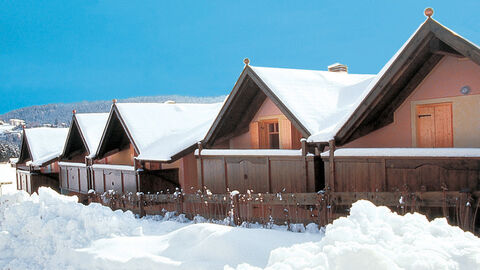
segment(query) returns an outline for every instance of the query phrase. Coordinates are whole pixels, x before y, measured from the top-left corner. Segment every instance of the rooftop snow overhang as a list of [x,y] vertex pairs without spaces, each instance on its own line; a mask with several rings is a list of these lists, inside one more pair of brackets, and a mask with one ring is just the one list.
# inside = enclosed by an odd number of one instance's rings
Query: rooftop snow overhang
[[259,76],[255,72],[250,66],[246,65],[235,85],[231,93],[228,97],[210,129],[209,130],[204,140],[204,144],[209,148],[216,143],[221,143],[248,131],[249,124],[267,97],[271,99],[272,101],[280,110],[292,123],[297,130],[301,132],[302,136],[307,137],[311,135],[307,129],[282,102]]
[[480,48],[432,19],[428,18],[381,71],[368,94],[345,123],[336,134],[335,139],[337,145],[343,145],[393,122],[394,112],[423,80],[444,56],[465,57],[480,65]]

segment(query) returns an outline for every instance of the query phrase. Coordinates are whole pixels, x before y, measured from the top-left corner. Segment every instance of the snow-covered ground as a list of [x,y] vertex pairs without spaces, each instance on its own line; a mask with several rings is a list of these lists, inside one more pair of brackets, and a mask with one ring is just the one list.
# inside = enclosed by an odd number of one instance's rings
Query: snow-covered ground
[[0,196],[3,192],[3,194],[8,194],[16,192],[16,177],[15,168],[11,167],[12,166],[8,163],[0,163],[0,182],[10,182],[13,184],[4,185],[0,186]]
[[[298,233],[288,232],[283,228],[271,229],[232,227],[208,223],[195,223],[180,216],[153,217],[138,219],[130,212],[114,211],[97,204],[85,206],[76,202],[76,198],[59,195],[50,189],[41,188],[38,195],[30,196],[23,192],[10,191],[0,197],[0,269],[238,269],[406,269],[480,269],[480,239],[455,227],[449,226],[443,218],[428,222],[424,216],[417,214],[397,215],[384,207],[377,207],[367,201],[359,201],[352,207],[350,217],[338,219],[326,228],[325,234],[317,232]],[[15,176],[11,169],[0,166],[0,177],[8,178],[5,173]]]

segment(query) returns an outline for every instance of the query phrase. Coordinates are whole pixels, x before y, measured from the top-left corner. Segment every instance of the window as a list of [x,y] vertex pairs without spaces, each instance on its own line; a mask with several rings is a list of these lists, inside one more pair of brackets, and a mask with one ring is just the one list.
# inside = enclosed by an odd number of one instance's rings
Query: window
[[278,149],[280,148],[279,137],[279,126],[278,122],[271,122],[273,123],[268,123],[268,144],[270,149]]
[[264,120],[251,122],[249,128],[251,138],[250,144],[252,149],[300,149],[300,139],[302,135],[291,123],[287,118],[271,118]]

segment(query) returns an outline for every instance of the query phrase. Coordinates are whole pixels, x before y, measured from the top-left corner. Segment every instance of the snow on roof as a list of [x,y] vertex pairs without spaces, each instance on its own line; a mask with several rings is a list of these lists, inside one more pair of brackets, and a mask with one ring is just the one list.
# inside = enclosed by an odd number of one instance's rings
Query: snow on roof
[[[390,68],[395,61],[400,55],[413,38],[419,31],[428,21],[428,19],[422,23],[409,38],[400,48],[390,59],[383,67],[380,71],[369,83],[361,95],[357,99],[355,103],[351,106],[352,110],[339,120],[336,126],[331,130],[326,129],[313,134],[308,138],[308,142],[327,142],[332,139],[333,139],[336,134],[346,123],[358,107],[373,89],[376,85]],[[453,34],[465,40],[480,49],[480,47],[456,33],[450,29],[442,25],[435,20],[431,19],[432,20],[440,25]]]
[[275,95],[303,125],[311,134],[321,133],[325,133],[333,136],[339,121],[354,110],[358,99],[363,96],[366,88],[376,75],[352,74],[344,72],[335,72],[311,70],[257,67],[250,66]]
[[137,159],[141,160],[162,161],[170,161],[172,157],[203,139],[218,113],[221,107],[222,103],[207,104],[175,104],[153,103],[117,103],[116,106],[139,151]]
[[[302,150],[274,149],[204,149],[200,152],[202,156],[302,156]],[[199,149],[195,150],[195,155],[199,156]]]
[[38,128],[32,128],[24,130],[25,134],[28,144],[32,159],[31,164],[35,166],[40,166],[45,163],[60,156],[63,150],[66,139],[68,132],[68,128],[57,128],[42,127]]
[[[334,153],[335,157],[364,156],[368,157],[372,156],[385,157],[454,157],[480,157],[480,148],[343,148],[337,149]],[[322,157],[329,157],[329,150],[321,154]]]
[[333,139],[336,134],[341,128],[348,120],[357,108],[361,103],[367,96],[376,85],[393,63],[398,57],[407,45],[425,23],[426,21],[417,28],[417,29],[402,46],[386,64],[380,71],[378,74],[371,79],[362,92],[351,106],[349,112],[344,114],[344,116],[340,118],[335,126],[330,130],[324,130],[311,135],[307,140],[309,142],[327,142]]
[[75,115],[80,131],[84,137],[86,144],[89,155],[86,157],[90,158],[94,156],[98,147],[102,135],[108,118],[109,113],[78,113]]

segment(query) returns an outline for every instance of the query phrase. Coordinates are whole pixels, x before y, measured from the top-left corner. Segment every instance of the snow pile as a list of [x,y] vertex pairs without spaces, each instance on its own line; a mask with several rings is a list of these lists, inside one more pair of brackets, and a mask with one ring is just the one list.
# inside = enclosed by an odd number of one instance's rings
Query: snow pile
[[[378,269],[416,269],[480,269],[480,239],[468,232],[463,231],[457,227],[449,226],[445,219],[436,219],[430,222],[422,215],[416,213],[403,216],[392,213],[387,207],[378,207],[367,201],[358,201],[351,209],[350,216],[336,220],[326,228],[325,236],[321,241],[305,243],[286,248],[280,248],[271,252],[268,265],[265,269]],[[259,268],[244,264],[237,267],[238,270],[255,269]]]
[[39,194],[30,196],[22,191],[0,197],[0,269],[222,269],[227,264],[236,266],[241,263],[262,267],[267,264],[268,256],[272,250],[311,240],[318,241],[323,237],[321,233],[294,233],[283,230],[255,229],[232,227],[209,223],[195,224],[182,216],[176,217],[169,215],[137,219],[131,212],[113,211],[106,207],[96,204],[85,206],[76,202],[77,198],[63,196],[47,188],[39,188]]
[[39,195],[35,194],[31,196],[22,191],[0,197],[0,268],[24,269],[59,268],[62,264],[61,260],[69,249],[82,247],[97,239],[104,237],[111,237],[115,235],[133,235],[141,233],[138,222],[131,212],[112,211],[108,208],[97,204],[93,204],[86,207],[76,202],[76,197],[59,196],[55,191],[45,188],[39,188]]
[[39,194],[30,196],[22,191],[0,197],[0,269],[235,269],[242,270],[255,269],[377,269],[480,269],[480,239],[446,223],[445,219],[439,219],[429,222],[422,214],[397,215],[385,207],[377,207],[367,201],[359,201],[352,207],[350,216],[336,220],[326,228],[325,235],[318,233],[292,233],[280,227],[276,229],[233,227],[208,223],[194,223],[181,215],[177,217],[170,214],[138,219],[130,212],[113,211],[98,204],[85,206],[76,202],[77,198],[60,195],[50,189],[40,187]]

